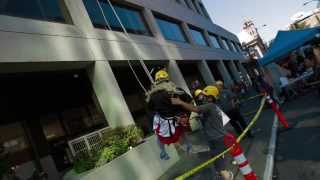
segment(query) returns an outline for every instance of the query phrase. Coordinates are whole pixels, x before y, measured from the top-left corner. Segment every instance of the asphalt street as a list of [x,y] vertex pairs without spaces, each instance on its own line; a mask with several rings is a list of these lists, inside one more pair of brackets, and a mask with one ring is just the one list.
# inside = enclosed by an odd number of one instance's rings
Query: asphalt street
[[294,100],[285,104],[283,108],[290,124],[292,125],[292,129],[288,130],[281,128],[278,131],[278,137],[276,154],[275,159],[276,162],[274,171],[275,173],[275,179],[280,180],[320,180],[320,96],[315,92],[311,92],[302,96],[300,96]]

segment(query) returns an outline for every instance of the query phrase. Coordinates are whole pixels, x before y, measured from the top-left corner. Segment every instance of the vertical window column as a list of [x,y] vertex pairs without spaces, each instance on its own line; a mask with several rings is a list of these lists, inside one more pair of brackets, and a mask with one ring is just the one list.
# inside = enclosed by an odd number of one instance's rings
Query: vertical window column
[[161,30],[157,24],[156,20],[151,10],[146,8],[145,8],[143,12],[142,12],[144,17],[146,20],[147,25],[150,27],[150,30],[154,37],[159,40],[163,42],[164,40],[165,42],[165,39],[162,33],[161,34]]
[[183,22],[182,25],[181,25],[184,32],[188,40],[188,43],[189,41],[191,45],[195,45],[196,44],[194,40],[190,31],[190,29],[188,25],[186,24],[188,23]]
[[205,30],[203,34],[204,34],[205,39],[207,42],[208,43],[209,47],[215,47],[212,42],[210,38],[210,37],[209,33]]
[[187,5],[188,8],[195,11],[196,10],[193,3],[192,4],[192,0],[184,0],[186,5]]
[[198,1],[199,0],[192,0],[193,3],[196,11],[197,11],[197,13],[204,16],[204,13],[203,13]]

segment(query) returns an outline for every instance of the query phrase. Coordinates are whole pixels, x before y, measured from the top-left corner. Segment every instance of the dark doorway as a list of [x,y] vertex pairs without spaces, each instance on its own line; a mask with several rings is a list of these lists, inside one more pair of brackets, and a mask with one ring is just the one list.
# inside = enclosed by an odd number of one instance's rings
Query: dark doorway
[[31,160],[39,161],[43,157],[51,156],[56,166],[57,170],[61,172],[70,167],[71,163],[71,157],[69,156],[67,142],[72,139],[97,129],[107,126],[107,122],[96,100],[96,98],[85,70],[75,70],[71,71],[45,72],[7,74],[1,74],[0,77],[1,86],[0,91],[0,115],[2,120],[0,124],[0,129],[6,131],[5,138],[0,139],[2,144],[16,144],[16,146],[8,147],[12,157],[24,152],[28,152],[28,158],[16,160],[12,158],[12,165],[19,165],[27,162]]
[[218,67],[218,63],[220,62],[211,61],[207,61],[207,63],[216,81],[219,81],[217,80],[223,81],[224,79]]
[[192,92],[195,90],[200,88],[201,89],[205,87],[206,85],[206,84],[198,68],[198,63],[201,61],[191,61],[187,60],[189,61],[177,61],[179,68],[182,73],[185,80],[189,88]]

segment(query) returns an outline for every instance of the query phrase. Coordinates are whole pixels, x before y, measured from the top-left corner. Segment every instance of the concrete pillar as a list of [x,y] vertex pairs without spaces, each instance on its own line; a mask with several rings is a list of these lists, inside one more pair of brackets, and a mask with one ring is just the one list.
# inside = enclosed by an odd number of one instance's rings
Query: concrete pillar
[[182,26],[183,31],[184,31],[188,41],[191,45],[196,45],[196,44],[191,34],[189,26],[186,24],[188,23],[182,22],[181,26]]
[[154,37],[155,38],[163,42],[165,41],[165,38],[164,38],[156,20],[151,10],[145,8],[143,12],[143,16],[145,17],[146,21],[147,24],[150,29],[150,30]]
[[205,60],[201,60],[201,61],[197,63],[198,68],[204,80],[207,85],[211,85],[215,83],[215,79],[206,61]]
[[228,64],[234,77],[237,82],[240,82],[241,81],[240,74],[235,64],[234,65],[235,61],[228,61]]
[[[175,60],[170,60],[168,66],[168,72],[172,81],[179,87],[184,89],[185,91],[191,95],[191,93],[183,76],[182,73],[179,68],[178,65]],[[200,125],[198,121],[197,120],[193,120],[189,122],[193,131],[198,130],[200,127]],[[191,117],[193,117],[197,114],[193,113],[192,112]]]
[[84,34],[94,34],[94,28],[90,18],[82,0],[65,0],[65,4],[72,19],[74,25]]
[[223,78],[224,84],[228,87],[233,86],[234,84],[234,83],[229,73],[222,60],[219,60],[218,64],[218,68]]
[[105,61],[96,61],[94,65],[88,69],[88,74],[99,103],[104,114],[107,120],[110,127],[117,127],[126,126],[130,125],[135,124],[134,120],[127,105],[123,95],[121,92],[120,88],[110,66],[109,62]]

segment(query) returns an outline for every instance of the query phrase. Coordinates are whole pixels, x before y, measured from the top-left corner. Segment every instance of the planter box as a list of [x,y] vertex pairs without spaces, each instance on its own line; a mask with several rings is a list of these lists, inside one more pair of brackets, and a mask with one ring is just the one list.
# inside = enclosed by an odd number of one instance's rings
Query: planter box
[[170,158],[168,161],[160,160],[159,155],[160,152],[158,148],[155,135],[146,139],[146,142],[132,149],[126,153],[101,167],[92,170],[81,174],[76,174],[73,170],[69,172],[64,176],[63,180],[98,180],[102,179],[111,180],[156,180],[180,159],[173,145],[166,147]]

